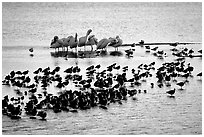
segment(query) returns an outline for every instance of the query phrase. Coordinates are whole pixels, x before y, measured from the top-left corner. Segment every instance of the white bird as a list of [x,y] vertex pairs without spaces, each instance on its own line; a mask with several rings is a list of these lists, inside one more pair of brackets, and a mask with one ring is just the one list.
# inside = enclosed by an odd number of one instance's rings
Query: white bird
[[54,38],[51,42],[50,48],[54,48],[56,52],[56,48],[57,48],[59,52],[59,48],[62,47],[63,47],[63,40],[59,39],[58,36],[54,36]]
[[105,38],[101,39],[98,43],[96,49],[96,50],[101,49],[103,50],[104,49],[109,45],[107,44],[110,44],[114,39],[110,37],[109,39]]
[[76,52],[77,51],[78,41],[77,36],[78,36],[76,32],[75,37],[71,36],[68,37],[67,40],[68,38],[67,42],[69,46],[71,49],[74,48],[75,48]]
[[84,51],[85,49],[85,47],[87,42],[88,36],[92,31],[93,30],[89,29],[86,34],[86,36],[80,37],[79,40],[78,47],[80,47],[84,46]]
[[116,49],[118,52],[118,47],[122,45],[123,42],[122,39],[121,40],[119,36],[116,36],[116,37],[115,41],[112,42],[108,45],[114,47],[116,52]]
[[97,45],[98,43],[98,41],[96,37],[95,39],[95,35],[90,35],[88,38],[86,45],[90,45],[91,47],[91,51],[93,51],[93,45]]

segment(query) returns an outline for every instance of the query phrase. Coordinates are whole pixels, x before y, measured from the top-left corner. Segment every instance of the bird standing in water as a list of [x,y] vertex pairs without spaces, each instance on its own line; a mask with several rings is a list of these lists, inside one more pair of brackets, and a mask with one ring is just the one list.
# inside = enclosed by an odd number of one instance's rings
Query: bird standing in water
[[91,47],[91,51],[93,51],[93,45],[97,45],[98,43],[98,41],[96,37],[95,39],[95,35],[90,35],[88,38],[86,45],[90,45]]
[[86,36],[80,37],[79,40],[78,47],[80,47],[84,46],[84,50],[85,52],[85,47],[87,43],[88,36],[92,31],[93,30],[89,29],[86,34]]
[[121,40],[119,36],[116,36],[116,40],[115,38],[116,41],[115,42],[111,42],[109,46],[111,46],[115,48],[115,51],[118,51],[118,47],[122,45],[123,42],[122,39]]
[[108,45],[109,44],[115,39],[111,38],[108,38],[110,39],[104,38],[100,40],[97,44],[96,50],[101,49],[103,50],[104,48],[105,50]]
[[165,93],[167,93],[171,95],[172,96],[175,92],[175,88],[172,90],[170,90]]
[[33,52],[33,48],[30,48],[29,51],[32,52]]
[[33,48],[31,48],[29,49],[30,55],[31,56],[33,56],[33,50],[34,52]]
[[54,48],[56,52],[56,48],[57,48],[59,52],[59,48],[64,46],[63,45],[63,43],[64,45],[63,40],[59,39],[58,36],[54,36],[54,38],[51,42],[50,48]]
[[68,44],[71,49],[75,48],[76,53],[77,51],[78,41],[77,36],[78,36],[76,32],[75,37],[71,36],[68,37]]
[[198,73],[197,76],[199,76],[201,80],[202,74],[202,72]]
[[183,82],[178,82],[176,85],[180,86],[182,91],[182,88],[186,82],[185,81]]

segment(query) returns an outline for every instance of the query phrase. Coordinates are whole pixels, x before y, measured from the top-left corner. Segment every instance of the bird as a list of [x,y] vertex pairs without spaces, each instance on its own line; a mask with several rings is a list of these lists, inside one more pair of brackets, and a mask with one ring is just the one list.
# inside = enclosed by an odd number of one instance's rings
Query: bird
[[144,40],[142,40],[138,43],[141,45],[145,44],[144,43]]
[[190,49],[188,53],[188,54],[192,55],[190,54],[194,53],[193,49]]
[[28,50],[32,53],[34,51],[33,48],[31,48]]
[[158,48],[159,47],[155,47],[150,50],[156,51]]
[[105,38],[101,39],[97,44],[96,47],[97,45],[96,50],[101,49],[103,50],[104,48],[105,50],[109,43],[110,44],[114,39],[110,37],[109,39]]
[[63,47],[63,41],[62,40],[57,37],[59,36],[54,36],[54,40],[53,38],[50,45],[50,48],[54,48],[56,52],[56,48],[57,48],[59,52],[59,48],[62,47]]
[[198,73],[197,76],[199,76],[201,79],[202,75],[202,72]]
[[185,83],[185,82],[180,81],[182,82],[177,82],[179,83],[175,84],[181,87],[181,90]]
[[200,52],[198,53],[202,54],[202,49],[197,51]]
[[87,38],[88,36],[92,31],[93,30],[89,29],[86,34],[86,36],[80,37],[79,40],[78,47],[80,47],[84,46],[84,51],[85,49],[85,47],[87,42]]
[[151,88],[154,88],[154,83],[149,83],[151,84]]
[[41,112],[40,110],[37,114],[37,116],[39,116],[43,119],[41,120],[45,120],[45,118],[47,115],[47,113],[46,112],[41,110]]
[[90,45],[91,47],[91,51],[93,51],[93,45],[97,45],[98,43],[98,41],[96,37],[95,39],[95,35],[90,35],[88,38],[86,45]]
[[175,92],[175,88],[172,90],[170,90],[165,93],[167,93],[171,95],[172,96]]
[[111,46],[115,48],[115,52],[117,50],[118,52],[118,47],[122,45],[123,42],[122,39],[121,40],[119,36],[116,36],[115,41],[109,44],[109,46]]
[[133,55],[133,50],[131,49],[127,49],[129,50],[125,50],[127,56]]
[[176,47],[179,43],[177,42],[173,43],[171,43],[168,45]]
[[148,45],[144,47],[147,49],[150,49],[150,46]]
[[78,35],[76,32],[75,37],[71,36],[68,37],[69,41],[68,40],[68,44],[71,49],[75,48],[76,53],[77,51],[78,41],[77,37]]
[[94,67],[98,69],[102,66],[100,64],[99,64]]

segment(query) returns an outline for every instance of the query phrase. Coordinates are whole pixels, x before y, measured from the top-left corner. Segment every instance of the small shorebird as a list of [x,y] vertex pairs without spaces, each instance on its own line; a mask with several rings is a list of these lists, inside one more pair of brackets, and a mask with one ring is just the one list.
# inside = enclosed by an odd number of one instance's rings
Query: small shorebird
[[34,51],[33,48],[31,48],[28,50],[32,53]]
[[165,93],[167,93],[171,95],[172,96],[175,92],[175,88],[172,90],[170,90]]
[[179,82],[175,85],[177,85],[181,87],[182,90],[182,88],[186,82],[185,81],[183,82]]
[[198,73],[197,76],[199,76],[201,79],[202,75],[202,72]]

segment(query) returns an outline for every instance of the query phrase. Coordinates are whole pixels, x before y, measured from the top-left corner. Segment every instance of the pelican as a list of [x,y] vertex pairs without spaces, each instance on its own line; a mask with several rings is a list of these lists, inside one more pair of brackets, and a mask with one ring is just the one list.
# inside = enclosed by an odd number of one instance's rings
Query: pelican
[[85,46],[87,42],[87,38],[88,36],[92,31],[93,30],[89,29],[86,34],[86,36],[80,37],[79,40],[78,47],[80,47],[84,46],[84,50],[85,50]]
[[54,38],[51,42],[50,48],[55,48],[55,52],[57,47],[59,52],[59,48],[63,46],[63,41],[58,38],[58,36],[54,36]]
[[63,48],[67,48],[67,52],[68,52],[69,42],[70,39],[69,38],[70,36],[66,38],[63,38],[61,39],[63,43],[62,46]]
[[95,35],[90,35],[86,44],[86,45],[90,45],[91,47],[91,51],[93,51],[93,45],[97,45],[98,43],[98,41],[96,37],[95,39]]
[[68,37],[69,41],[68,40],[68,44],[72,50],[73,47],[74,49],[75,47],[76,52],[77,50],[78,41],[77,36],[78,36],[76,32],[75,37],[71,36]]
[[115,48],[115,52],[117,50],[118,52],[118,47],[122,45],[123,42],[122,39],[119,38],[119,36],[116,36],[116,38],[114,42],[110,42],[112,43],[108,45],[111,46]]
[[110,37],[109,39],[105,38],[101,39],[98,43],[96,49],[96,50],[101,49],[105,49],[108,45],[109,44],[114,40],[114,39]]

